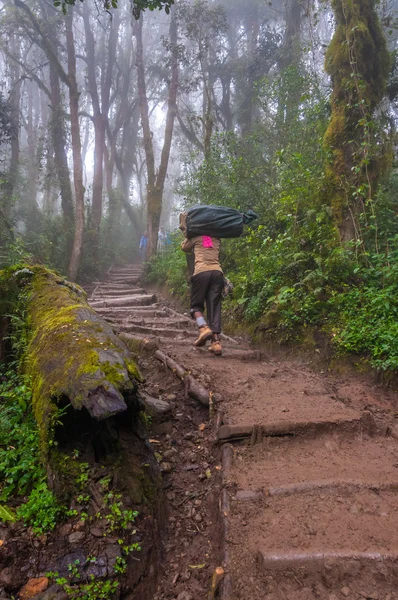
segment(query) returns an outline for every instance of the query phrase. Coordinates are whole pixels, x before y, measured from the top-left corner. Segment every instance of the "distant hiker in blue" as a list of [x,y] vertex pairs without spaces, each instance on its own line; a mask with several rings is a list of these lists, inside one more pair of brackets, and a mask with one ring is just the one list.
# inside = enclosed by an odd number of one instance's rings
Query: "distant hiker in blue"
[[142,236],[140,241],[139,248],[139,255],[142,260],[146,259],[147,250],[148,246],[148,234],[146,231]]

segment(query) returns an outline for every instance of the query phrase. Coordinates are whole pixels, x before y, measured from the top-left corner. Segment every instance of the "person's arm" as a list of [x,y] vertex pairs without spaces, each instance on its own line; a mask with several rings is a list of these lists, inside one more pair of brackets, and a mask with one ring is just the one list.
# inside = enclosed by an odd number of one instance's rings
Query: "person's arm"
[[193,248],[194,243],[192,239],[185,238],[183,242],[181,243],[181,247],[182,251],[189,253]]

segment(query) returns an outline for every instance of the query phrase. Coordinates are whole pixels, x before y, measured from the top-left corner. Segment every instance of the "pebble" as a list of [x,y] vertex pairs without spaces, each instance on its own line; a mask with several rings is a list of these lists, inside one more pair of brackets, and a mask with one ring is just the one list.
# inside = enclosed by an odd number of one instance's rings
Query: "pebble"
[[162,461],[160,464],[160,468],[162,472],[167,474],[172,472],[173,470],[173,466],[171,463]]
[[91,528],[90,529],[90,533],[95,537],[99,538],[103,537],[103,530],[99,528],[93,527]]
[[193,600],[193,596],[188,592],[187,591],[183,591],[177,596],[177,600]]
[[70,534],[72,530],[72,524],[70,523],[66,523],[59,528],[58,532],[60,536],[65,536]]
[[345,586],[340,591],[343,596],[348,597],[351,593],[351,591],[349,587]]
[[203,518],[200,513],[197,513],[194,518],[196,522],[201,523],[203,520]]
[[85,533],[81,531],[77,531],[75,532],[74,532],[68,536],[69,543],[74,544],[72,543],[77,543],[84,540],[85,536]]
[[174,448],[170,448],[172,449],[167,450],[163,453],[163,457],[167,459],[168,459],[172,458],[176,453],[177,455],[177,450]]
[[177,398],[176,394],[171,393],[166,395],[166,400],[169,401],[175,401]]
[[22,600],[28,600],[36,596],[41,592],[43,592],[48,588],[49,582],[48,578],[44,577],[35,578],[28,580],[28,581],[19,592],[19,598]]

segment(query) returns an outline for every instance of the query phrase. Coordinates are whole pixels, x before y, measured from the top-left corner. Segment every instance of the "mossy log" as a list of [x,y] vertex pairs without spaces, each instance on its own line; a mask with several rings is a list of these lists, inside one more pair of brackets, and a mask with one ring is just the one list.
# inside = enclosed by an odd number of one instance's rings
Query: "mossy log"
[[[55,273],[41,266],[34,266],[24,270],[28,335],[28,342],[23,363],[25,371],[30,375],[32,386],[32,401],[33,409],[40,431],[43,450],[47,452],[59,408],[69,404],[77,411],[86,410],[93,419],[100,421],[124,412],[130,404],[136,401],[136,389],[140,375],[128,349],[114,333],[111,328],[87,303],[85,292],[78,286],[69,282]],[[18,270],[13,276],[18,277]]]

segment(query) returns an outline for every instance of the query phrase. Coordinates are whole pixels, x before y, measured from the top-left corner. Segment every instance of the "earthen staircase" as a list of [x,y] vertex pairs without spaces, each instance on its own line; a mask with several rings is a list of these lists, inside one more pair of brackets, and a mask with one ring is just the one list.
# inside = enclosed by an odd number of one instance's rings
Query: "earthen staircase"
[[[217,597],[227,600],[339,600],[343,598],[385,600],[398,599],[398,443],[395,438],[390,397],[380,401],[384,408],[379,413],[372,401],[372,387],[367,388],[367,401],[331,385],[327,377],[311,373],[308,369],[289,366],[282,370],[278,361],[262,359],[259,353],[230,338],[224,338],[224,357],[218,359],[191,347],[196,335],[195,326],[187,315],[177,313],[140,286],[141,265],[133,265],[111,270],[104,282],[97,282],[90,298],[91,306],[108,320],[119,334],[139,340],[152,340],[164,352],[170,351],[188,370],[200,363],[219,399],[216,422],[218,439],[222,452],[223,487],[220,499],[224,538],[222,559],[225,575]],[[241,371],[242,360],[249,360],[245,368],[246,384]]]

